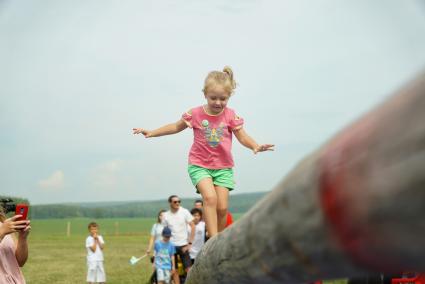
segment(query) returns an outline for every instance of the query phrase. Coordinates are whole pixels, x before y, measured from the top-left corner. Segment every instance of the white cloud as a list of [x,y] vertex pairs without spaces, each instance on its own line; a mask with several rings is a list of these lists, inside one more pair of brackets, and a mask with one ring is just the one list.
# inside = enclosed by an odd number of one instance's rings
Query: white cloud
[[43,190],[55,191],[59,191],[63,189],[65,185],[65,179],[64,174],[62,170],[57,170],[51,175],[47,178],[39,181],[38,183],[38,187]]
[[101,164],[94,169],[91,173],[90,179],[92,187],[95,189],[107,190],[109,191],[118,188],[120,179],[120,173],[123,166],[123,161],[119,160],[112,160]]

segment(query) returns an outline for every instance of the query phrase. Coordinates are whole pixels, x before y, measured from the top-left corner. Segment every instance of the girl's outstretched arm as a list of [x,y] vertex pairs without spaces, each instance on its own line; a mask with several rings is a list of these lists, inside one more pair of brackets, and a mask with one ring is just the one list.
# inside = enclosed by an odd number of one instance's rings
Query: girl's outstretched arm
[[274,144],[264,144],[260,145],[252,138],[247,134],[243,128],[238,128],[240,129],[234,130],[234,133],[239,142],[244,146],[252,150],[255,154],[259,152],[268,151],[273,151],[274,149]]
[[184,120],[180,119],[180,120],[174,123],[168,124],[157,129],[153,130],[148,130],[140,128],[133,128],[133,134],[143,134],[146,138],[153,137],[157,137],[167,135],[175,134],[179,132],[180,132],[188,127],[186,122]]

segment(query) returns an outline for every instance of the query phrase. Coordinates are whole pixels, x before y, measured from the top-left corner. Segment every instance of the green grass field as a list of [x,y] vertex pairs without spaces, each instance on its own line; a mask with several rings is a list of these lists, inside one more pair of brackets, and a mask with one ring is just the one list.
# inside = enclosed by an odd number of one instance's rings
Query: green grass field
[[[32,220],[32,231],[29,238],[29,259],[23,269],[24,275],[28,283],[85,283],[86,271],[86,259],[85,240],[88,234],[87,225],[91,220],[87,219],[76,219],[68,220]],[[106,275],[108,283],[147,283],[151,273],[151,266],[147,257],[133,266],[129,264],[129,260],[132,255],[139,256],[143,255],[147,247],[151,225],[156,221],[152,218],[129,218],[127,219],[102,219],[96,220],[100,226],[100,232],[104,237],[106,245],[104,250]],[[71,236],[67,236],[67,222],[71,222]]]
[[[52,219],[48,220],[33,220],[31,233],[29,239],[29,258],[23,269],[24,276],[28,283],[42,283],[46,284],[55,283],[85,283],[86,275],[86,257],[85,240],[88,235],[87,225],[92,219]],[[148,257],[133,266],[129,264],[130,256],[142,256],[147,247],[151,226],[155,222],[155,218],[127,218],[125,219],[102,219],[96,220],[100,227],[100,232],[103,236],[106,244],[104,252],[107,283],[115,283],[119,284],[130,283],[147,283],[152,272]],[[326,284],[346,284],[344,280],[338,281],[327,281]],[[67,236],[67,222],[71,224],[70,236]]]

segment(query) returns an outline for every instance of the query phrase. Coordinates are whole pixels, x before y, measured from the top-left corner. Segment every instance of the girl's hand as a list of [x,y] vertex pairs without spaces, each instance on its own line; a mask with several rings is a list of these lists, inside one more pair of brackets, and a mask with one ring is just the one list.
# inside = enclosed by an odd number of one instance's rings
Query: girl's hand
[[19,231],[19,238],[22,239],[27,239],[28,236],[30,232],[31,228],[31,225],[30,227],[29,222],[26,227],[22,230]]
[[3,235],[3,236],[9,234],[20,231],[26,229],[29,225],[30,221],[28,220],[22,220],[18,221],[16,220],[23,216],[21,215],[16,215],[6,220],[1,224],[0,229],[0,236]]
[[259,152],[270,151],[274,151],[274,146],[276,145],[272,144],[262,144],[264,145],[260,145],[254,149],[254,154],[257,154]]
[[133,128],[133,134],[142,134],[146,137],[144,138],[148,138],[151,137],[151,132],[147,130],[140,128]]

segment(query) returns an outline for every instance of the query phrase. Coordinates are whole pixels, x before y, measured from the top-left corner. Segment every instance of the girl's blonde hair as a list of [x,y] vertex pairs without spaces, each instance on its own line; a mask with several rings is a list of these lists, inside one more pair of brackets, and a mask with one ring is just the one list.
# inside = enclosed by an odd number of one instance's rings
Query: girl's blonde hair
[[231,95],[236,87],[236,82],[234,79],[233,73],[232,69],[228,66],[224,66],[223,71],[213,71],[208,74],[206,78],[204,83],[204,87],[202,91],[203,91],[205,95],[210,89],[218,85],[220,85]]

